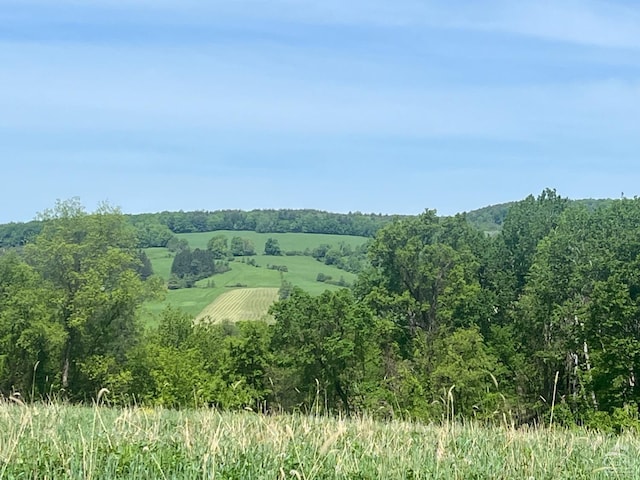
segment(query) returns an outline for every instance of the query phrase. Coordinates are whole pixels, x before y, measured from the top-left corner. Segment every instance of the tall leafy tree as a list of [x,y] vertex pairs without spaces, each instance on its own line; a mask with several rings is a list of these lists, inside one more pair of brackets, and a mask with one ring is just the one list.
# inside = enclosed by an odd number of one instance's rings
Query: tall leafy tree
[[[640,356],[640,298],[640,280],[637,273],[640,263],[640,203],[636,200],[620,200],[590,213],[584,208],[570,208],[562,215],[556,229],[540,242],[519,307],[516,321],[522,346],[530,360],[530,396],[550,398],[556,390],[558,396],[567,400],[578,415],[586,409],[612,410],[638,401],[637,375]],[[560,382],[554,383],[556,371]]]
[[640,199],[626,200],[615,201],[604,208],[597,210],[593,216],[593,229],[592,250],[598,253],[591,258],[588,266],[594,280],[590,295],[589,307],[584,321],[585,335],[592,349],[593,388],[602,409],[608,411],[628,405],[636,407],[640,404],[640,387],[638,383],[640,366]]
[[51,314],[64,333],[59,375],[60,386],[70,392],[78,394],[91,385],[93,366],[104,362],[105,358],[113,359],[113,363],[124,360],[125,352],[136,342],[139,331],[136,310],[145,297],[159,287],[156,282],[143,282],[133,266],[138,262],[135,233],[133,229],[118,209],[103,204],[95,213],[87,214],[78,199],[57,203],[53,209],[42,214],[43,230],[33,243],[25,248],[26,259],[40,274],[55,300],[50,307]]
[[499,381],[504,377],[505,369],[487,347],[477,327],[456,329],[449,335],[441,337],[435,342],[433,355],[434,367],[429,377],[434,403],[445,408],[443,413],[448,414],[453,410],[455,415],[467,417],[477,416],[483,418],[490,418],[505,411],[506,396],[500,391]]
[[152,265],[150,260],[143,249],[138,252],[138,263],[134,265],[138,273],[143,280],[146,280],[154,274]]
[[476,238],[468,224],[459,222],[443,225],[433,211],[427,211],[418,217],[396,222],[385,227],[378,233],[369,250],[372,265],[378,270],[379,274],[376,278],[377,285],[371,291],[377,295],[386,295],[395,298],[390,302],[386,301],[379,305],[387,311],[387,305],[399,310],[396,320],[405,328],[412,332],[419,328],[433,336],[441,326],[453,327],[477,323],[482,315],[481,293],[478,275],[479,264],[471,248],[470,242]]
[[[574,396],[578,391],[578,380],[577,373],[583,348],[579,326],[584,323],[584,314],[590,288],[590,273],[584,269],[589,254],[588,240],[578,232],[589,232],[590,219],[585,209],[576,208],[567,211],[558,222],[558,227],[539,242],[529,271],[528,280],[518,301],[514,320],[519,342],[526,355],[528,365],[525,374],[528,380],[521,388],[530,394],[531,400],[545,399],[550,405],[554,390],[561,396]],[[559,383],[554,379],[557,371],[559,376]]]
[[265,255],[269,255],[278,256],[282,254],[279,244],[278,240],[270,237],[265,243],[264,251]]
[[526,277],[531,266],[537,249],[538,243],[550,233],[556,226],[562,213],[569,204],[569,200],[558,195],[555,190],[546,189],[537,197],[531,195],[511,206],[505,220],[500,239],[503,244],[501,268],[512,273],[513,288],[516,293],[520,293],[526,282]]
[[32,393],[38,395],[44,395],[49,387],[47,379],[54,378],[58,370],[60,357],[68,335],[55,319],[50,305],[56,303],[57,295],[44,286],[38,273],[15,254],[0,255],[0,393],[8,394],[15,390],[25,397]]
[[229,252],[228,241],[226,235],[218,234],[213,237],[208,241],[207,248],[213,255],[215,259],[222,259],[226,258]]
[[288,298],[275,304],[271,311],[276,321],[272,337],[272,351],[278,355],[279,371],[276,398],[285,405],[294,405],[301,402],[310,407],[314,402],[323,400],[315,396],[321,391],[329,408],[350,412],[357,397],[356,393],[366,376],[367,360],[374,322],[367,309],[355,302],[351,292],[345,289],[335,292],[327,291],[318,297],[314,297],[295,287]]
[[255,248],[252,242],[248,239],[237,236],[234,236],[231,241],[230,248],[230,253],[234,256],[248,256],[255,255]]

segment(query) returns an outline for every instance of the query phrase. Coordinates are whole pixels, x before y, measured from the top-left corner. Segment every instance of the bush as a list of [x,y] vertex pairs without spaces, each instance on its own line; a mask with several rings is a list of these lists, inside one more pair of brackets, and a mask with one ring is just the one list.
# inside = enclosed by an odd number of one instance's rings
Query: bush
[[332,277],[323,273],[318,273],[316,280],[318,282],[327,282],[331,280],[332,278]]
[[602,411],[590,411],[584,420],[584,426],[607,433],[614,433],[618,434],[627,431],[637,432],[640,431],[640,420],[638,414],[638,406],[633,402],[622,407],[613,408],[613,412],[609,413]]
[[285,265],[267,265],[268,270],[269,269],[278,271],[283,272],[288,272],[288,267]]
[[192,288],[197,280],[195,277],[189,275],[181,277],[175,276],[177,275],[172,275],[169,280],[166,287],[170,290],[175,290],[183,288]]
[[265,255],[267,255],[278,256],[282,254],[278,241],[272,238],[268,238],[265,244],[264,251]]
[[336,281],[331,279],[331,277],[327,277],[329,278],[325,280],[325,284],[326,283],[337,286],[344,287],[350,287],[351,285],[347,282],[346,281],[342,275],[339,280]]

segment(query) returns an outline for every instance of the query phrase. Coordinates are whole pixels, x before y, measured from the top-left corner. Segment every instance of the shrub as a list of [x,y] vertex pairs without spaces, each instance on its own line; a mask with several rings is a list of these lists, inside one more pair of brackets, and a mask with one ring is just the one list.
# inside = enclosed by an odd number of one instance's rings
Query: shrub
[[316,280],[318,282],[327,282],[331,280],[332,278],[332,277],[323,273],[318,273]]

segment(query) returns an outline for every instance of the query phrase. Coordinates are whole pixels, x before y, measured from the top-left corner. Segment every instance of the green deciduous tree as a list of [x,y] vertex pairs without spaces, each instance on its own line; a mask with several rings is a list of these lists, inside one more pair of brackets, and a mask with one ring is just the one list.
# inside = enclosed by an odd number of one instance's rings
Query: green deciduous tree
[[309,408],[317,402],[323,403],[327,408],[350,412],[358,400],[358,392],[367,375],[367,364],[370,357],[380,358],[370,351],[374,323],[367,309],[355,302],[351,293],[347,290],[332,292],[327,291],[318,297],[313,297],[295,287],[289,298],[275,304],[271,311],[276,320],[272,337],[272,350],[277,357],[279,368],[276,377],[276,399],[287,407],[300,403],[304,404]]
[[268,238],[265,244],[264,251],[265,255],[270,255],[277,256],[282,254],[278,241],[278,240],[272,238]]
[[525,199],[512,205],[506,217],[500,238],[504,245],[502,269],[512,272],[515,292],[520,292],[526,283],[526,276],[532,264],[539,242],[556,227],[561,215],[569,204],[568,199],[561,197],[553,189],[546,189],[536,198],[531,195]]
[[151,220],[146,221],[142,221],[134,223],[136,231],[137,245],[139,248],[158,247],[166,247],[168,243],[174,236],[173,232],[166,226]]
[[229,249],[227,237],[223,235],[216,235],[209,240],[207,246],[208,251],[212,252],[214,259],[223,259],[227,257],[229,253]]
[[457,327],[481,322],[488,307],[484,304],[478,276],[479,264],[469,244],[470,239],[476,239],[468,225],[460,223],[458,227],[463,230],[454,234],[447,224],[444,228],[433,211],[428,211],[418,217],[401,221],[388,225],[380,231],[370,247],[369,252],[372,264],[381,274],[376,277],[377,291],[397,298],[390,305],[394,304],[404,312],[395,317],[402,326],[412,332],[419,328],[434,335],[440,327]]
[[113,359],[117,363],[124,360],[125,352],[137,341],[139,329],[135,311],[144,299],[160,287],[156,282],[143,282],[134,269],[137,259],[135,232],[119,210],[106,205],[102,206],[94,213],[88,215],[77,200],[56,203],[55,208],[42,214],[44,225],[41,234],[24,250],[27,260],[39,274],[54,300],[49,307],[50,316],[64,333],[64,338],[58,378],[60,386],[72,394],[80,394],[100,385],[93,385],[84,366],[106,358]]
[[432,391],[436,396],[435,401],[442,406],[445,414],[453,411],[458,417],[501,418],[502,413],[508,410],[509,405],[505,404],[506,397],[501,393],[499,383],[506,371],[495,356],[489,351],[477,327],[473,327],[455,330],[452,334],[444,336],[436,341],[433,354],[434,366],[429,378]]
[[57,321],[51,307],[59,298],[44,285],[38,272],[15,254],[0,255],[0,393],[8,394],[18,390],[26,399],[31,393],[44,396],[51,384],[47,382],[47,378],[53,379],[59,371],[59,363],[68,335]]
[[230,248],[230,253],[234,256],[250,256],[255,255],[255,248],[252,242],[248,239],[237,236],[234,236],[231,241]]
[[[640,267],[640,200],[621,200],[607,205],[591,213],[584,208],[574,207],[567,209],[559,220],[557,227],[539,243],[519,307],[516,325],[520,335],[520,342],[529,359],[530,397],[542,396],[549,399],[557,389],[558,396],[568,403],[579,418],[588,410],[603,410],[608,412],[638,403],[639,395],[636,378],[640,362],[640,298],[640,280],[637,272]],[[555,385],[555,372],[560,381]]]

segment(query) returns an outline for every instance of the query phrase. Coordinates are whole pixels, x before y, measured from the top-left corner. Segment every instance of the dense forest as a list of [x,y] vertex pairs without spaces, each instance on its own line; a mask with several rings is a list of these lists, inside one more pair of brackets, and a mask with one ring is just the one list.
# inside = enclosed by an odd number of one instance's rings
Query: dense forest
[[[302,210],[280,209],[282,210],[256,210],[248,211],[234,210],[175,212],[166,212],[131,215],[124,216],[136,229],[136,236],[139,248],[154,247],[165,247],[175,234],[223,230],[240,231],[254,231],[260,233],[319,233],[373,237],[378,230],[388,223],[404,217],[398,215],[364,214],[358,212],[343,214],[306,209]],[[41,231],[44,224],[40,219],[24,223],[11,223],[0,225],[0,249],[21,246],[33,240]]]
[[[356,212],[343,214],[307,209],[298,210],[281,209],[279,210],[254,210],[250,211],[232,210],[147,213],[146,214],[124,215],[136,229],[136,236],[139,248],[156,247],[166,247],[170,241],[176,242],[175,234],[183,233],[206,232],[221,230],[240,231],[254,231],[260,233],[319,233],[373,237],[380,228],[392,222],[409,216],[398,215],[366,214]],[[22,246],[34,239],[42,231],[43,223],[40,219],[27,222],[14,222],[0,225],[0,249]],[[495,232],[501,229],[512,202],[485,207],[465,213],[468,222],[477,229],[487,232]],[[569,200],[584,205],[592,210],[611,201],[606,199]]]
[[[145,216],[131,218],[108,206],[88,214],[76,201],[60,202],[40,219],[39,228],[21,249],[10,249],[0,257],[0,391],[4,396],[17,392],[27,399],[62,397],[72,401],[88,401],[102,388],[110,389],[112,402],[154,404],[176,407],[207,405],[225,409],[248,408],[269,411],[325,411],[430,420],[452,417],[525,423],[543,421],[553,415],[557,424],[589,426],[615,430],[638,422],[640,348],[640,199],[623,199],[592,204],[568,201],[551,189],[509,205],[499,231],[491,236],[470,224],[465,215],[438,217],[431,209],[417,216],[388,219],[378,225],[367,252],[369,264],[352,287],[315,296],[291,287],[272,308],[274,322],[198,323],[179,310],[166,309],[157,328],[145,329],[138,307],[146,299],[163,293],[164,283],[141,274],[140,237]],[[165,222],[171,234],[177,225]]]

